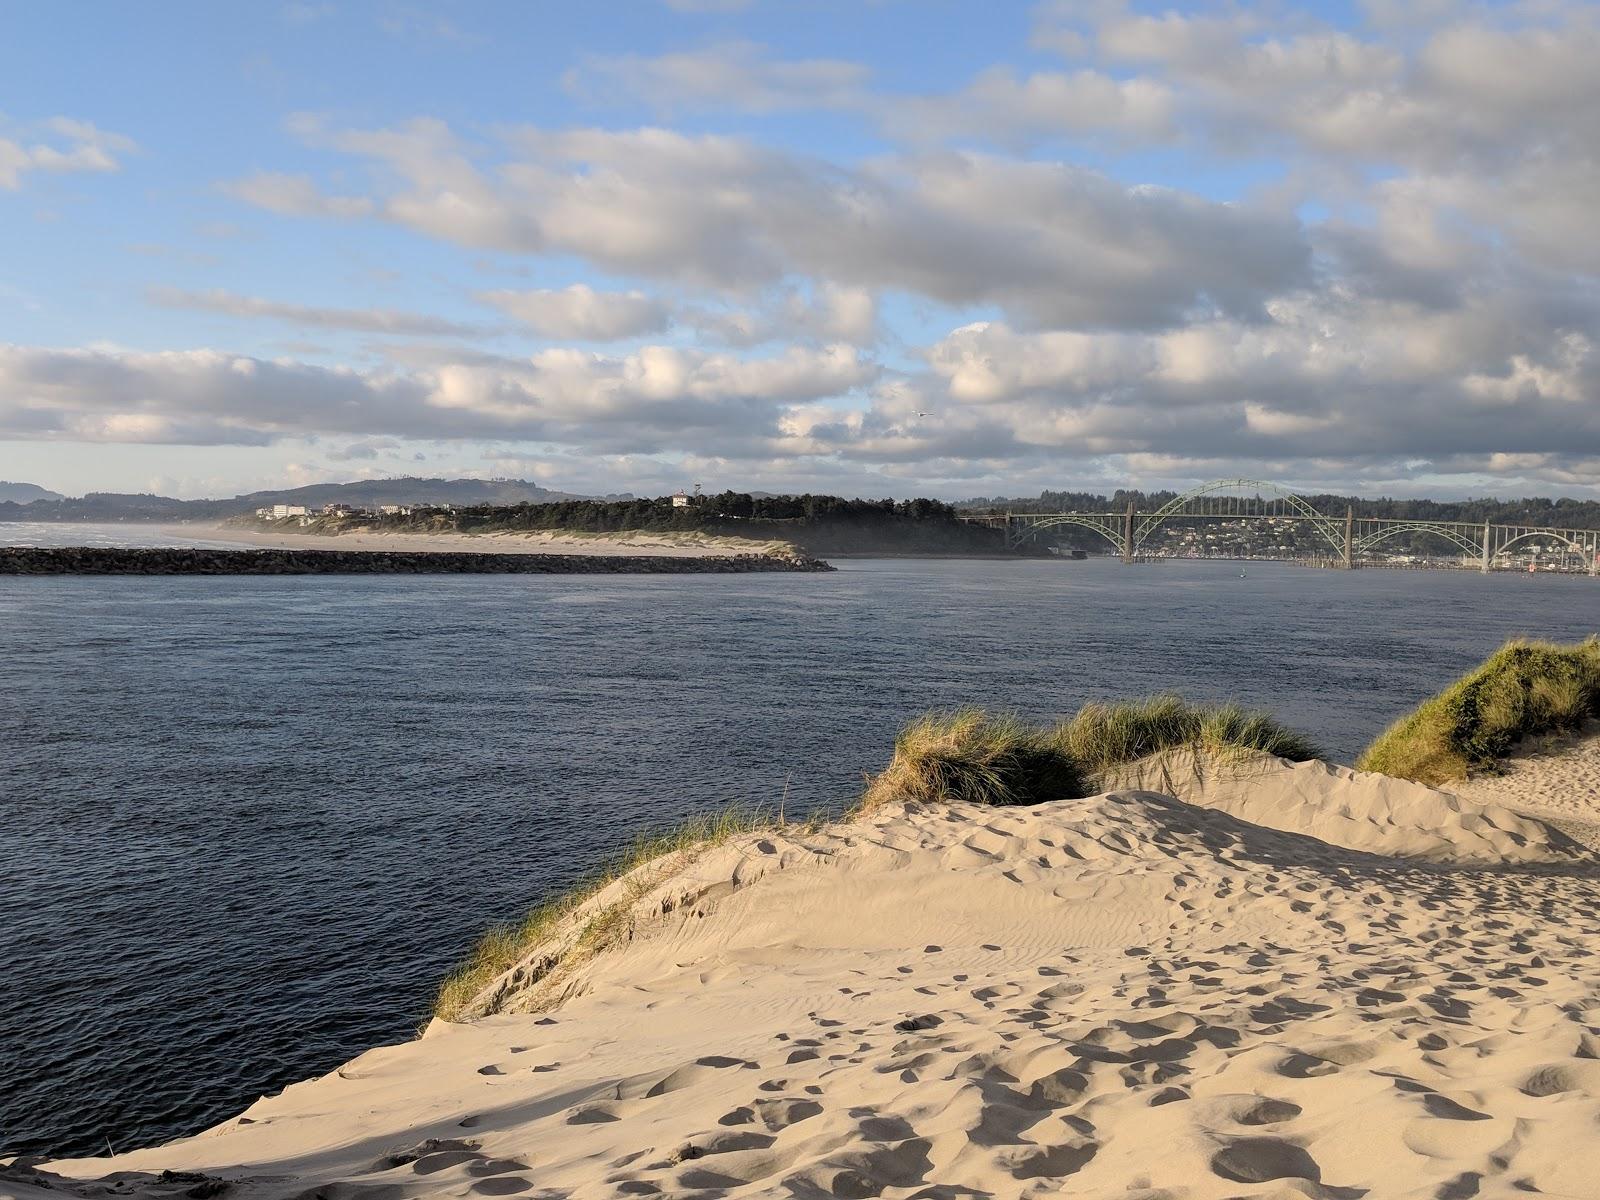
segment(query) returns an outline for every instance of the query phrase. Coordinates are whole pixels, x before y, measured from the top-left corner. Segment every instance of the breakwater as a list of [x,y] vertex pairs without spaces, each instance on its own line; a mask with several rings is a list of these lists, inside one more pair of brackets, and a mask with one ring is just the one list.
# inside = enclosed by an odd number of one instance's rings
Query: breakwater
[[0,575],[288,575],[315,574],[675,574],[832,571],[832,565],[810,557],[752,554],[698,557],[573,555],[504,553],[266,549],[229,550],[192,548],[0,547]]

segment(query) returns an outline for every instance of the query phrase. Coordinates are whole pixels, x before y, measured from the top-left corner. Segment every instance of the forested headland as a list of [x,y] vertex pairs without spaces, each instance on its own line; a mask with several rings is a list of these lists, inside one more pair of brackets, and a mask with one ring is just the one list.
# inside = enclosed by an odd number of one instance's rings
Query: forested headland
[[[458,506],[451,508],[414,508],[404,513],[315,516],[303,527],[306,532],[337,533],[359,528],[422,533],[477,533],[555,531],[595,534],[633,532],[696,533],[761,541],[783,540],[814,556],[905,554],[916,555],[1008,555],[1002,531],[960,522],[954,505],[935,500],[848,499],[830,495],[755,495],[731,491],[689,498],[686,505],[675,506],[672,499],[580,500],[500,506]],[[1038,555],[1046,552],[1034,546],[1023,553]]]

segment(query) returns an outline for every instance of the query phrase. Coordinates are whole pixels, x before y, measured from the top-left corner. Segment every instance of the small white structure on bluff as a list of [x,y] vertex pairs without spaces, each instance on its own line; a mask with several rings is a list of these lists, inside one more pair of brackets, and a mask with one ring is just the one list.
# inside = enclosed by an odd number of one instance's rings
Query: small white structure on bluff
[[262,506],[256,510],[256,516],[264,518],[281,519],[291,517],[304,517],[308,515],[308,508],[302,505],[277,504],[269,506]]
[[679,508],[688,507],[690,502],[690,498],[684,491],[680,490],[672,494],[671,500],[673,508]]

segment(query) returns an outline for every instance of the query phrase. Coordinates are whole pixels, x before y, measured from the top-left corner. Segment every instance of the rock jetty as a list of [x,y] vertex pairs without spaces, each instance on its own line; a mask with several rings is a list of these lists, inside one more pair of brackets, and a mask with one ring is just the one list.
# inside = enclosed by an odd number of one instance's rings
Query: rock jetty
[[792,572],[830,571],[836,569],[822,560],[801,556],[746,554],[714,557],[620,556],[502,553],[267,549],[236,550],[188,548],[0,547],[0,575],[288,575],[311,574],[630,574]]

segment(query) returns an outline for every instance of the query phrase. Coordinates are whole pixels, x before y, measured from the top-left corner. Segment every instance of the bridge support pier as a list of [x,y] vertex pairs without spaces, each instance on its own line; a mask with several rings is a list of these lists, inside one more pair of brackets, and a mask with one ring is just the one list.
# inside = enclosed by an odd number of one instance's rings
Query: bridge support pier
[[1483,574],[1491,572],[1492,552],[1492,532],[1490,523],[1486,521],[1484,525],[1480,569]]
[[1130,500],[1125,514],[1122,544],[1122,560],[1124,564],[1131,564],[1134,560],[1134,525],[1136,506],[1134,501]]
[[1347,570],[1354,569],[1354,526],[1353,507],[1347,506],[1345,521],[1343,555],[1343,568]]

